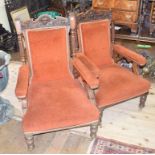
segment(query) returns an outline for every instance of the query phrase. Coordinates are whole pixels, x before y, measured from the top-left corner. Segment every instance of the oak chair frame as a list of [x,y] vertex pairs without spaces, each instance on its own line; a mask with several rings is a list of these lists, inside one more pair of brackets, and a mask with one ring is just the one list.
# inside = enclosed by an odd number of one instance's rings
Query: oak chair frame
[[[74,42],[71,44],[72,48],[72,54],[73,58],[81,49],[80,48],[80,42],[81,41],[77,42],[79,37],[78,34],[78,24],[85,22],[96,20],[98,20],[109,19],[111,22],[111,42],[113,45],[115,41],[114,38],[115,34],[114,25],[111,19],[111,12],[109,11],[100,11],[91,9],[90,11],[84,12],[80,14],[70,13],[70,18],[71,32],[72,30],[71,37],[71,42]],[[94,88],[95,89],[90,88],[90,87],[85,80],[80,74],[76,68],[74,66],[73,71],[74,77],[80,79],[82,85],[83,85],[87,92],[89,98],[96,106],[96,102],[95,95],[98,90],[98,87]],[[143,94],[140,97],[139,110],[141,110],[145,107],[145,103],[148,95],[148,92]],[[132,62],[132,72],[137,75],[139,75],[138,66],[139,68],[138,64],[127,59],[128,61]],[[112,52],[112,56],[114,60],[116,63],[123,58],[123,57],[114,51]],[[106,106],[103,108],[99,108],[100,112],[99,125],[102,126],[101,121],[102,123],[102,117],[104,109],[105,109],[111,106]],[[118,102],[118,103],[112,105],[116,105],[122,102]],[[112,46],[111,49],[112,50],[113,50]]]
[[[30,48],[26,44],[24,32],[27,29],[43,28],[62,27],[68,27],[68,31],[70,27],[69,22],[67,19],[67,18],[62,17],[58,17],[55,19],[52,18],[48,15],[42,15],[36,20],[35,21],[31,20],[24,23],[20,22],[21,21],[16,21],[16,26],[18,37],[18,39],[20,51],[21,60],[24,66],[29,61],[27,55],[28,52],[27,47]],[[83,125],[78,125],[70,127],[61,128],[42,132],[28,132],[24,133],[24,135],[27,145],[29,151],[33,150],[35,146],[34,143],[34,135],[38,135],[38,134],[51,132],[65,130],[74,128],[83,127],[90,125],[90,136],[93,140],[95,138],[97,133],[99,123],[98,121],[94,121]],[[20,100],[18,101],[22,104],[23,116],[26,112],[28,107],[27,102],[27,96],[21,96],[17,98]]]

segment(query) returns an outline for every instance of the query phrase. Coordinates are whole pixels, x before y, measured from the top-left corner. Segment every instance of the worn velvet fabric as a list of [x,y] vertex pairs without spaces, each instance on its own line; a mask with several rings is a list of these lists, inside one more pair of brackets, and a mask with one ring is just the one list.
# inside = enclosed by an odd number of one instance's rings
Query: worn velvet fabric
[[66,78],[68,79],[62,79],[51,81],[37,82],[33,82],[30,87],[29,90],[28,103],[29,105],[28,110],[26,114],[23,119],[23,124],[24,132],[44,132],[57,129],[61,129],[69,127],[83,125],[88,124],[94,121],[98,120],[98,111],[94,105],[89,102],[86,96],[86,92],[83,91],[79,84],[71,78]]
[[[99,88],[96,94],[96,100],[98,108],[103,108],[107,106],[115,104],[143,94],[149,91],[150,83],[146,80],[139,76],[134,74],[130,71],[114,63],[114,61],[112,58],[112,49],[124,57],[140,65],[144,65],[146,63],[146,59],[140,55],[120,45],[112,45],[110,41],[111,36],[110,35],[110,22],[107,20],[102,20],[98,21],[95,21],[83,23],[79,25],[80,32],[79,34],[81,41],[81,49],[82,51],[80,57],[82,57],[81,63],[92,73],[94,73],[96,77],[96,70],[100,70],[97,72],[99,83]],[[77,56],[73,59],[79,59],[79,56]]]
[[90,71],[84,63],[82,62],[77,58],[78,59],[73,59],[73,61],[72,62],[77,71],[79,72],[81,76],[87,83],[91,89],[99,88],[98,87],[98,80],[97,80],[95,75],[91,72]]
[[68,128],[76,126],[84,125],[89,124],[98,120],[99,113],[96,107],[88,101],[86,94],[81,87],[72,77],[69,70],[68,51],[67,43],[68,41],[66,37],[67,30],[64,28],[58,28],[56,29],[39,29],[29,30],[26,32],[29,49],[28,53],[31,71],[30,84],[29,83],[27,102],[28,100],[28,109],[23,119],[23,128],[25,133],[38,133]]
[[110,33],[109,25],[110,27],[110,21],[108,20],[102,21],[102,20],[100,21],[88,22],[80,24],[79,26],[80,30],[80,34],[82,45],[82,52],[94,63],[100,68],[102,65],[107,64],[112,64],[113,62],[111,50]]
[[113,65],[106,65],[106,66],[102,68],[102,74],[100,75],[99,84],[99,89],[96,95],[96,99],[98,107],[102,108],[108,105],[116,104],[117,103],[131,98],[136,97],[145,93],[148,92],[148,91],[150,87],[150,83],[146,80],[139,76],[134,74],[130,71],[129,70],[119,66],[120,65],[115,64]]
[[90,61],[88,57],[83,54],[79,53],[78,53],[74,56],[81,61],[86,67],[87,65],[87,67],[92,74],[97,78],[99,77],[100,69],[91,61]]
[[67,78],[71,75],[69,75],[68,67],[69,65],[67,59],[68,61],[67,54],[67,44],[66,31],[63,30],[65,29],[56,29],[54,30],[49,30],[41,31],[43,30],[33,31],[29,31],[27,35],[28,35],[29,44],[30,48],[30,53],[29,57],[31,62],[32,62],[32,71],[33,77],[32,77],[34,81],[40,81],[55,80],[60,79]]

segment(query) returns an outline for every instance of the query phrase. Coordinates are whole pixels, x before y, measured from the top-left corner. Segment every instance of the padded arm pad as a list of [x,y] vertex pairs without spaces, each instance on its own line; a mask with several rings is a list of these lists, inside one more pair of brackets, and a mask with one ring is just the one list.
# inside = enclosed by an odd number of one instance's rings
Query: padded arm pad
[[27,94],[29,79],[29,70],[28,65],[22,65],[19,70],[17,83],[16,86],[15,93],[17,97],[17,98],[22,99],[26,98]]
[[100,71],[98,67],[90,60],[84,55],[80,53],[78,53],[74,56],[77,57],[90,71],[90,73],[91,71],[93,75],[94,74],[98,79]]
[[120,45],[115,44],[114,46],[113,44],[113,50],[124,57],[130,60],[131,60],[141,66],[145,65],[146,64],[146,60],[144,56],[143,58],[143,56],[138,54],[135,52],[133,52],[133,51],[126,48]]
[[91,89],[95,89],[98,88],[99,81],[93,73],[92,75],[92,72],[88,69],[86,65],[80,61],[80,59],[75,57],[74,59],[73,57],[72,63],[73,65],[79,73],[80,75],[85,81],[87,83]]

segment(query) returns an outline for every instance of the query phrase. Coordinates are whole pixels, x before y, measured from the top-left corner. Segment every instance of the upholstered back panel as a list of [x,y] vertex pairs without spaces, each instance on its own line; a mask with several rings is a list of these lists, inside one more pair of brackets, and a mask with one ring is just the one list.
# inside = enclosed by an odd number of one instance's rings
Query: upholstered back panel
[[66,28],[62,27],[64,28],[46,29],[42,29],[28,30],[27,33],[27,39],[29,46],[28,54],[30,59],[29,60],[31,67],[31,68],[33,79],[38,80],[55,80],[65,78],[69,76],[68,64],[67,60],[68,60],[67,56],[68,52],[67,45]]
[[88,58],[92,60],[98,67],[100,67],[105,64],[109,64],[113,62],[112,56],[111,49],[110,25],[110,21],[108,20],[102,20],[98,21],[95,21],[83,23],[82,22],[79,26],[79,30],[80,34],[79,34],[81,42],[82,50]]

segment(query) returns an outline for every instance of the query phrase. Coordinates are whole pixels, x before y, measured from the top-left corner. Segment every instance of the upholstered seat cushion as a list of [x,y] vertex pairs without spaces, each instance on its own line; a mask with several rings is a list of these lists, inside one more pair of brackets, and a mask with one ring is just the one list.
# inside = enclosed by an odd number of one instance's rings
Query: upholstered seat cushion
[[99,109],[100,108],[110,105],[115,104],[120,102],[131,98],[136,97],[148,91],[150,87],[150,83],[146,80],[134,74],[128,70],[119,66],[115,64],[111,65],[107,65],[103,67],[102,66],[102,71],[99,82],[100,87],[96,95],[96,98]]
[[82,90],[80,84],[75,81],[72,78],[68,79],[70,78],[67,79],[50,81],[42,82],[36,82],[32,81],[28,94],[28,103],[29,103],[27,112],[23,119],[23,126],[24,132],[38,132],[51,131],[55,129],[61,129],[74,126],[85,125],[90,124],[90,122],[98,121],[99,113],[97,109],[94,105],[90,103],[86,96],[86,93]]

